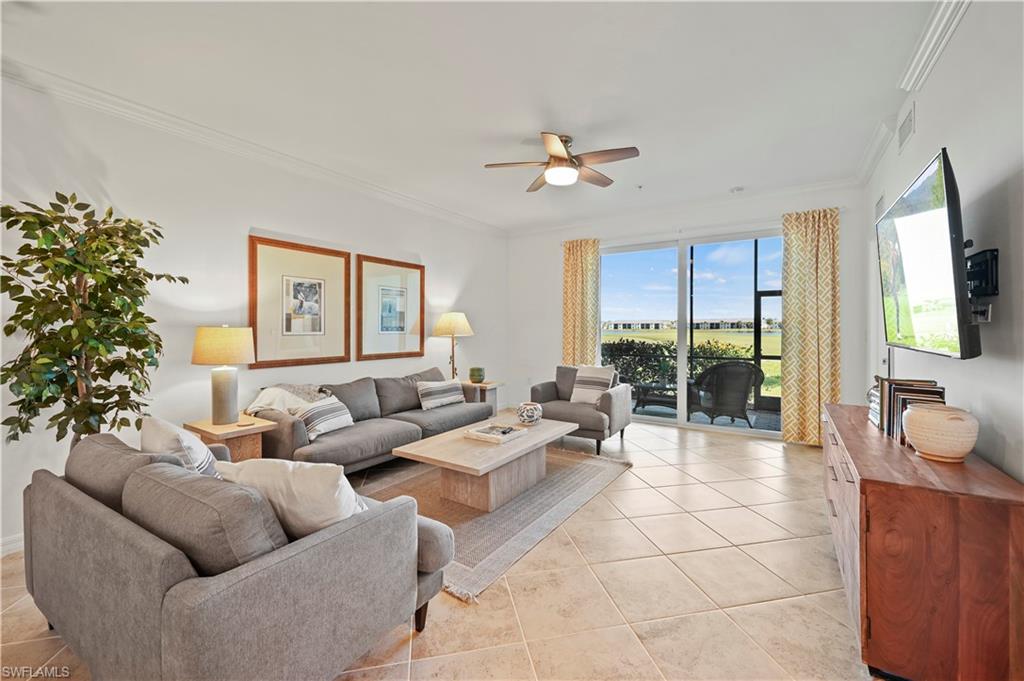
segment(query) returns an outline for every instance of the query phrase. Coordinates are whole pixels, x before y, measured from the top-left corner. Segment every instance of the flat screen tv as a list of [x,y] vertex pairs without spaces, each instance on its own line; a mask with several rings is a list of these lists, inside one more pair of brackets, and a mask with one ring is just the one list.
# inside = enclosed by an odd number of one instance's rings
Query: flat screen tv
[[963,359],[975,358],[981,354],[979,329],[972,321],[968,294],[964,242],[958,189],[946,149],[942,149],[910,186],[876,223],[884,322],[887,345]]

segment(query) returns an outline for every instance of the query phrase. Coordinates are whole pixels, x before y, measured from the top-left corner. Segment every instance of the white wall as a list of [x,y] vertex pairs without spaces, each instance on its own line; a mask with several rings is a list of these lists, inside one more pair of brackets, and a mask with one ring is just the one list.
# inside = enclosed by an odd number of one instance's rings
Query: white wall
[[[421,263],[426,265],[427,330],[441,313],[454,308],[466,312],[477,334],[460,342],[458,363],[465,377],[470,366],[483,366],[493,378],[506,376],[506,247],[505,237],[454,226],[335,185],[298,176],[262,162],[248,160],[140,125],[3,83],[3,201],[46,201],[54,190],[73,192],[130,216],[155,220],[163,226],[166,239],[145,262],[150,269],[185,275],[192,281],[188,286],[155,285],[147,311],[157,319],[166,353],[154,375],[152,413],[177,422],[209,416],[209,368],[189,365],[193,334],[196,325],[247,324],[247,235],[252,227],[352,251]],[[277,382],[339,382],[363,376],[403,375],[432,365],[447,370],[449,346],[445,339],[427,337],[425,358],[240,371],[240,401],[245,404],[261,386]],[[21,533],[21,491],[35,468],[48,468],[62,473],[68,442],[56,443],[51,431],[39,431],[17,443],[3,445],[0,536],[7,542]],[[21,338],[3,340],[3,360],[12,358],[21,346]],[[12,252],[17,244],[5,234],[2,249]],[[12,396],[5,388],[2,398],[5,417]],[[11,310],[4,298],[4,318]]]
[[509,315],[518,322],[509,327],[510,378],[513,384],[508,392],[510,401],[529,399],[529,385],[553,378],[555,364],[561,362],[562,240],[599,237],[603,243],[616,245],[683,238],[728,237],[765,228],[781,229],[782,215],[787,212],[837,206],[842,208],[840,220],[840,278],[842,342],[841,353],[841,391],[843,402],[863,403],[866,390],[866,333],[865,324],[866,292],[862,284],[867,270],[867,228],[869,221],[862,188],[839,184],[783,193],[691,205],[675,209],[601,221],[557,231],[512,235],[509,242]]
[[[1019,3],[972,3],[920,92],[912,93],[900,114],[901,121],[911,103],[916,102],[916,132],[900,154],[894,139],[868,182],[866,197],[868,211],[883,193],[886,205],[893,202],[941,148],[947,147],[960,191],[965,237],[974,239],[975,249],[1000,248],[1000,296],[993,298],[994,322],[981,328],[982,357],[965,361],[938,357],[912,351],[896,350],[893,369],[901,377],[933,378],[946,387],[947,402],[971,410],[982,423],[976,451],[1017,479],[1024,481],[1024,244],[1021,237],[1024,230],[1024,136],[1022,26],[1024,7]],[[871,349],[870,370],[884,373],[884,335],[877,282],[877,264],[873,262],[874,271],[864,285],[870,300]]]

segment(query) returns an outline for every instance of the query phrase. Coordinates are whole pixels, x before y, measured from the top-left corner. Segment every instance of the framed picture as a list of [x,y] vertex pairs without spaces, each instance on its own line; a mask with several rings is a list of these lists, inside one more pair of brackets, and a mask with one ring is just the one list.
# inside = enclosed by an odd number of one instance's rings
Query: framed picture
[[407,332],[406,319],[406,309],[407,289],[402,287],[379,286],[379,308],[378,333],[383,334],[403,334]]
[[309,335],[324,335],[322,309],[324,304],[324,280],[289,276],[282,276],[284,286],[282,295],[283,307],[283,336]]
[[356,360],[386,359],[424,356],[425,269],[423,265],[358,254],[356,260]]
[[256,361],[249,368],[264,368],[350,361],[350,308],[351,254],[345,251],[251,235],[249,239],[249,324],[253,329],[256,354]]

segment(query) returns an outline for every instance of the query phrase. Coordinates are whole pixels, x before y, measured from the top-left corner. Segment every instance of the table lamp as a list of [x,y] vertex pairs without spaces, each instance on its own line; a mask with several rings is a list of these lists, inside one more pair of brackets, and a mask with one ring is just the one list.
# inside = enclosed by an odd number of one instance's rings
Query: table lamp
[[456,337],[472,336],[474,333],[464,313],[458,312],[447,312],[442,315],[435,325],[433,332],[433,336],[449,336],[451,339],[451,352],[450,361],[452,372],[452,379],[456,379],[457,373],[455,355]]
[[250,327],[197,327],[193,346],[192,365],[212,365],[216,367],[211,370],[212,402],[212,425],[235,424],[239,419],[237,369],[233,365],[254,363],[255,359],[253,333]]

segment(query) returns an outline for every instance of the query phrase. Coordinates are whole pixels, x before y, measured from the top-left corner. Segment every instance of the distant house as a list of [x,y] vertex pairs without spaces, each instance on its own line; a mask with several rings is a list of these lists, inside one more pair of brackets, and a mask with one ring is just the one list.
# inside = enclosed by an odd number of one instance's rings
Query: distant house
[[602,330],[607,331],[636,331],[676,329],[677,325],[676,320],[622,320],[620,321],[607,321],[602,323]]

